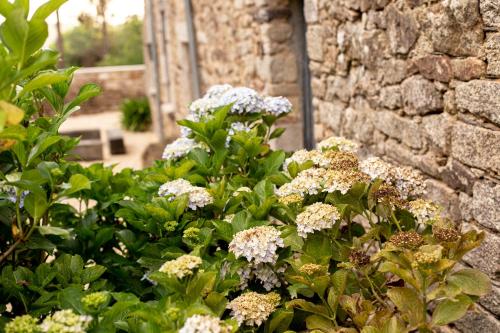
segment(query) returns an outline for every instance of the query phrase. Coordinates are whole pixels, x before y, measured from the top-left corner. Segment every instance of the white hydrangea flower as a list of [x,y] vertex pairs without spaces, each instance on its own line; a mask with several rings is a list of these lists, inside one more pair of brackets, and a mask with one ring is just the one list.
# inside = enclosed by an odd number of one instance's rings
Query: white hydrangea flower
[[325,192],[332,193],[339,190],[342,194],[346,194],[350,190],[354,184],[359,183],[369,183],[369,176],[363,173],[356,170],[328,170],[325,174],[324,183],[324,187],[323,189]]
[[194,139],[187,138],[182,136],[166,146],[161,157],[166,160],[175,160],[185,156],[191,151],[196,148],[208,149],[207,147],[201,143],[196,142]]
[[283,168],[285,171],[288,170],[288,166],[293,162],[295,162],[300,165],[308,161],[312,161],[315,165],[320,167],[325,168],[329,166],[329,159],[322,154],[322,152],[315,150],[308,151],[304,149],[302,149],[295,152],[288,158],[284,161]]
[[350,152],[354,153],[357,152],[358,148],[358,144],[354,142],[343,137],[337,137],[333,136],[322,141],[317,145],[318,149],[322,150],[325,149],[337,148],[338,150],[346,152]]
[[232,104],[231,112],[236,114],[251,113],[260,113],[264,106],[262,97],[254,90],[250,88],[244,87],[238,87],[229,90],[223,94],[218,102],[219,106],[223,106],[227,105]]
[[288,99],[284,97],[266,97],[263,102],[264,107],[265,111],[273,115],[277,116],[288,113],[292,111],[292,105]]
[[439,219],[440,218],[440,214],[442,210],[439,206],[430,201],[425,200],[421,199],[416,199],[408,203],[408,209],[416,218],[418,223],[423,224],[428,224]]
[[293,194],[297,194],[303,196],[306,194],[313,195],[320,193],[322,191],[325,180],[325,177],[327,170],[320,168],[311,168],[302,171],[289,183],[285,184],[279,188],[276,192],[277,196],[282,197],[289,196]]
[[340,219],[340,214],[336,207],[328,204],[317,202],[307,207],[302,213],[298,214],[296,220],[298,236],[306,238],[309,233],[313,233],[320,230],[332,228],[335,222]]
[[278,256],[276,252],[279,247],[284,247],[283,239],[280,237],[280,233],[276,228],[269,226],[260,226],[238,232],[230,243],[229,246],[229,251],[235,254],[236,257],[245,257],[249,262],[253,262],[254,264],[265,263],[276,263]]
[[282,273],[286,270],[286,266],[282,266],[275,271],[270,266],[266,264],[261,263],[256,265],[250,264],[243,268],[240,268],[237,272],[240,278],[240,289],[243,290],[247,289],[249,281],[256,280],[261,284],[266,291],[270,291],[274,288],[277,288],[281,286],[281,282],[278,275]]
[[207,315],[193,315],[187,319],[183,327],[179,331],[179,333],[228,333],[232,330],[222,321],[219,318]]
[[220,98],[227,92],[234,88],[229,84],[221,84],[219,85],[214,85],[209,88],[204,96],[206,98],[215,98],[219,99]]
[[261,294],[254,292],[249,292],[241,295],[230,302],[226,307],[231,310],[231,316],[237,321],[240,326],[244,324],[250,326],[259,326],[267,320],[270,315],[274,312],[280,301],[280,297],[279,294],[273,292],[268,294]]
[[214,199],[206,189],[202,187],[194,186],[188,181],[184,179],[176,179],[178,180],[171,181],[164,184],[160,187],[158,192],[159,196],[168,197],[170,201],[172,201],[179,196],[185,194],[189,194],[189,201],[188,205],[191,210],[195,210],[197,209],[213,203]]
[[56,312],[52,315],[47,317],[42,323],[40,327],[43,332],[50,333],[85,333],[90,324],[92,320],[92,316],[83,315],[79,315],[75,314],[72,310],[61,310]]
[[384,180],[388,180],[391,175],[391,170],[395,167],[389,163],[384,161],[378,157],[370,157],[360,162],[360,167],[361,171],[362,171],[370,176],[373,181],[378,178]]
[[202,97],[192,102],[189,106],[189,112],[190,120],[195,121],[200,121],[201,118],[206,116],[212,113],[212,110],[220,106],[219,102],[219,98],[209,97]]
[[202,264],[202,260],[200,257],[189,255],[182,255],[176,259],[165,262],[160,268],[159,271],[167,274],[170,276],[175,276],[180,279],[193,274],[194,269],[198,268]]

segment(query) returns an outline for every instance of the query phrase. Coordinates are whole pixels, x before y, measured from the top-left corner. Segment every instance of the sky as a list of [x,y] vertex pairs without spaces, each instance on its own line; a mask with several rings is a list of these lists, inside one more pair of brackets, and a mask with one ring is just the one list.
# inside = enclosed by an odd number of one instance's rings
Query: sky
[[[119,24],[124,22],[126,18],[132,15],[138,15],[142,17],[144,13],[144,0],[111,0],[108,11],[108,22],[113,25]],[[85,12],[91,14],[95,14],[95,8],[89,0],[70,0],[62,6],[59,11],[62,28],[67,29],[79,24],[78,23],[78,17],[80,13]],[[37,8],[37,7],[46,2],[46,0],[30,0],[31,9]],[[54,25],[56,22],[55,14],[48,18],[49,25]]]

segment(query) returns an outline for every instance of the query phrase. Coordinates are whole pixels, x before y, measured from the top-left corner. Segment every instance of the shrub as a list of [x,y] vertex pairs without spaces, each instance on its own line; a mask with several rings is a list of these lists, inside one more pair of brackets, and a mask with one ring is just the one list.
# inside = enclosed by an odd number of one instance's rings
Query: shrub
[[[1,313],[0,328],[8,332],[301,332],[430,332],[462,317],[491,287],[486,275],[473,269],[456,267],[463,255],[481,244],[484,234],[473,231],[463,232],[443,214],[438,206],[421,198],[425,190],[421,175],[409,168],[395,166],[376,158],[359,161],[356,144],[343,138],[329,138],[312,151],[301,150],[290,154],[271,149],[270,141],[284,133],[275,123],[291,111],[291,104],[284,98],[263,97],[251,89],[216,86],[190,105],[189,116],[181,122],[183,136],[166,147],[163,158],[150,168],[135,171],[127,169],[117,173],[99,163],[86,167],[65,160],[76,140],[57,135],[58,127],[80,102],[100,92],[94,85],[85,86],[74,101],[65,101],[74,68],[62,71],[53,68],[57,58],[52,52],[26,47],[25,39],[43,45],[43,19],[63,1],[49,1],[28,23],[22,1],[0,7],[0,13],[7,18],[2,25],[2,85],[0,91],[1,186],[0,207],[1,212],[0,299],[12,309]],[[50,104],[52,116],[47,116],[39,105]],[[11,38],[24,32],[27,38]]]
[[126,129],[132,131],[146,131],[150,127],[151,123],[151,113],[148,99],[144,97],[145,98],[128,99],[123,102],[121,106],[122,118],[121,117],[122,126]]

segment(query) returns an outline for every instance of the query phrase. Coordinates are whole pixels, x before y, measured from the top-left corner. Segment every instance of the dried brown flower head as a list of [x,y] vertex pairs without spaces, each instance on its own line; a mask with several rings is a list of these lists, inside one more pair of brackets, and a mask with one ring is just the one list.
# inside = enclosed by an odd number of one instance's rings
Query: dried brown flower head
[[357,267],[362,267],[368,265],[370,262],[370,257],[363,252],[364,251],[356,250],[352,250],[349,255],[349,261]]
[[374,197],[378,203],[386,204],[392,207],[401,207],[404,205],[404,201],[402,200],[401,195],[397,189],[393,186],[385,183],[382,183],[374,192]]
[[433,235],[435,239],[441,242],[453,242],[458,240],[461,236],[460,232],[455,229],[456,228],[448,227],[442,227],[434,226],[432,232],[433,230]]
[[348,170],[357,169],[359,165],[359,161],[357,156],[350,152],[345,152],[339,151],[330,150],[323,152],[324,158],[329,161],[328,169],[339,170]]
[[402,231],[404,232],[399,232],[391,237],[389,241],[395,245],[395,246],[403,248],[412,249],[418,248],[419,246],[423,244],[424,241],[421,235],[414,231]]

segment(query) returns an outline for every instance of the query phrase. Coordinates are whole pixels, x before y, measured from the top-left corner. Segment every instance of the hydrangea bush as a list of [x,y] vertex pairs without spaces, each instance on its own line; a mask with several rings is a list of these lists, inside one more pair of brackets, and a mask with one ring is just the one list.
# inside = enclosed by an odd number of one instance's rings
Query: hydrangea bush
[[[270,142],[284,132],[276,124],[293,109],[284,97],[264,97],[252,89],[220,85],[210,88],[204,97],[191,103],[186,119],[179,122],[183,136],[166,147],[162,159],[149,169],[116,171],[97,163],[86,168],[67,159],[78,141],[58,135],[58,127],[81,102],[99,93],[94,85],[84,86],[75,100],[68,101],[66,96],[74,69],[56,70],[56,54],[39,49],[46,37],[44,19],[64,1],[50,0],[28,20],[26,2],[12,3],[0,0],[0,14],[7,18],[0,27],[3,78],[0,93],[1,186],[0,201],[1,240],[0,249],[0,330],[9,333],[46,332],[179,332],[183,333],[276,332],[321,332],[368,333],[431,332],[461,318],[491,287],[486,274],[458,265],[463,255],[481,244],[483,233],[464,231],[443,214],[439,206],[424,199],[425,189],[422,175],[410,168],[396,166],[378,158],[358,159],[356,143],[335,136],[319,143],[316,150],[290,153],[272,149]],[[17,45],[16,34],[25,34],[30,41],[40,38],[36,48]]]

